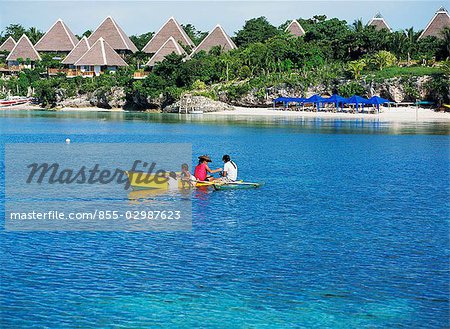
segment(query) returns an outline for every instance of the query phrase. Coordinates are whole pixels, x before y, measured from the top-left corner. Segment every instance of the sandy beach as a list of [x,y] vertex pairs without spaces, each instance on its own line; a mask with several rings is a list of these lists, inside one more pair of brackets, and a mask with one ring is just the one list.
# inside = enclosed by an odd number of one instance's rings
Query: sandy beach
[[[235,107],[235,110],[230,111],[210,112],[202,114],[208,116],[226,117],[230,118],[234,116],[270,117],[311,118],[316,118],[331,119],[335,118],[348,120],[355,119],[360,119],[405,122],[409,122],[413,121],[418,122],[433,121],[450,122],[450,112],[436,112],[430,109],[410,107],[398,107],[384,108],[378,113],[363,113],[329,112],[321,111],[317,112],[309,111],[298,111],[268,108],[255,108]],[[120,108],[108,109],[93,107],[87,107],[85,108],[59,108],[51,111],[72,112],[120,112],[125,110]],[[11,107],[3,108],[1,110],[26,110],[30,111],[45,110],[38,106],[34,105],[20,105]]]
[[225,116],[243,115],[250,116],[254,116],[273,117],[277,116],[314,118],[319,118],[330,119],[334,118],[345,119],[363,119],[389,121],[439,121],[450,122],[450,113],[438,112],[429,109],[410,107],[384,108],[378,114],[360,113],[338,113],[319,111],[320,112],[302,111],[296,111],[268,108],[252,108],[236,107],[234,111],[226,111],[210,113],[204,115]]

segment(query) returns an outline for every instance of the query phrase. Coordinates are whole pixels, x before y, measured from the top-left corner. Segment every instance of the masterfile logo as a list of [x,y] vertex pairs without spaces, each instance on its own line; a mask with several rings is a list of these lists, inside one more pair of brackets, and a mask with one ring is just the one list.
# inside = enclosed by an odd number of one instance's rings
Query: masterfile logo
[[5,148],[6,171],[5,230],[109,230],[125,230],[129,231],[144,230],[191,230],[192,208],[190,189],[169,189],[168,181],[177,177],[183,163],[192,163],[192,146],[188,144],[170,144],[166,143],[144,144],[62,144],[7,144]]

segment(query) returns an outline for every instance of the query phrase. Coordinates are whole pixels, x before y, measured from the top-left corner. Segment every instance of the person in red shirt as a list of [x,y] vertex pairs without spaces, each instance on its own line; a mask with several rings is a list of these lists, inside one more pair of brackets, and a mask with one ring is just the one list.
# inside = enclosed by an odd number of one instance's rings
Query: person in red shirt
[[195,168],[194,175],[197,180],[202,181],[209,181],[214,179],[211,175],[207,175],[210,174],[216,173],[222,171],[222,168],[214,169],[216,170],[211,170],[208,165],[208,162],[212,162],[209,156],[205,155],[203,155],[198,157],[199,159],[199,163]]

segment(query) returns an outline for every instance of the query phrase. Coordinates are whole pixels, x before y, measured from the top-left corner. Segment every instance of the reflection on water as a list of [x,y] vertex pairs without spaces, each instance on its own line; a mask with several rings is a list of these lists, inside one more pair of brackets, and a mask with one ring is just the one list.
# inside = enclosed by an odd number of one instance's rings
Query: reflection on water
[[[217,116],[208,114],[202,115],[168,114],[131,112],[93,112],[71,111],[66,112],[48,111],[0,111],[0,118],[5,118],[0,122],[0,126],[4,133],[13,133],[8,127],[8,118],[16,118],[37,120],[42,119],[49,124],[61,126],[68,122],[76,126],[80,124],[71,119],[88,120],[92,122],[90,129],[82,132],[100,133],[105,130],[104,123],[109,122],[131,122],[135,124],[156,123],[173,124],[186,123],[206,125],[227,125],[251,127],[277,127],[304,132],[337,133],[366,133],[403,134],[450,134],[450,122],[435,121],[423,122],[408,121],[404,122],[395,121],[391,122],[371,119],[339,119],[281,116],[264,117],[260,116],[238,115]],[[116,133],[146,133],[145,130],[138,129],[128,130],[119,129]],[[25,127],[24,133],[31,133],[48,132],[47,130],[33,131]],[[84,129],[89,128],[83,123]]]

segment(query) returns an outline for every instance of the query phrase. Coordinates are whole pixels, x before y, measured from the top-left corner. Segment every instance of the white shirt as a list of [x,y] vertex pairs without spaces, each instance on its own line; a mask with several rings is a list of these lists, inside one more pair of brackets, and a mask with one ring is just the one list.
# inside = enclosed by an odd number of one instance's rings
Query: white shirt
[[224,166],[223,171],[226,172],[226,177],[231,180],[233,181],[237,180],[237,175],[238,171],[237,170],[237,166],[234,162],[230,161],[229,161],[224,164]]
[[178,180],[174,178],[170,177],[168,177],[168,188],[169,190],[178,189]]

